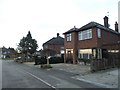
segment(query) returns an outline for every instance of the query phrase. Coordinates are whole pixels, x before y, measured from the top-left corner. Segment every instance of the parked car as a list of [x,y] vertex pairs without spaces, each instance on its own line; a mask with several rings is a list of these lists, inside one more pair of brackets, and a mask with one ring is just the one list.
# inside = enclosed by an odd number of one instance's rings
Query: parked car
[[52,56],[50,57],[49,58],[49,63],[52,64],[60,63],[64,63],[64,59],[62,57],[58,56]]

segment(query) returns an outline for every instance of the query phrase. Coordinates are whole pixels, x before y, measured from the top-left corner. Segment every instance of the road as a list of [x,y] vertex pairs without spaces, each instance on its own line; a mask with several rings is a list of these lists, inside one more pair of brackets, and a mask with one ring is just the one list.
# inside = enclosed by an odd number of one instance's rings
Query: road
[[42,69],[35,67],[23,64],[18,63],[13,61],[14,60],[6,60],[8,61],[2,60],[2,88],[50,88],[54,90],[59,90],[61,88],[84,88],[86,90],[88,88],[101,88],[101,87],[90,84],[91,83],[86,83],[82,81],[77,80],[71,77],[75,76],[75,74],[59,70],[51,69]]

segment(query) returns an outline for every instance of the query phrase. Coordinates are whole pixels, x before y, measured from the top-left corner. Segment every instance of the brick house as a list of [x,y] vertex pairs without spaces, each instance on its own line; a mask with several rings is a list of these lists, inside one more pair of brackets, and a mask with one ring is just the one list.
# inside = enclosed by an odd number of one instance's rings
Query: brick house
[[77,28],[75,27],[64,33],[64,38],[65,36],[64,43],[64,62],[67,63],[65,62],[70,62],[74,64],[76,64],[78,59],[78,58],[82,58],[89,59],[96,58],[98,59],[107,58],[105,51],[106,52],[115,52],[115,53],[119,52],[119,48],[120,34],[118,31],[118,25],[116,21],[115,26],[115,30],[110,29],[109,26],[108,22],[108,18],[106,15],[104,18],[104,26],[100,24],[95,22],[91,22],[87,24],[80,28]]
[[59,37],[59,33],[57,33],[57,37],[53,37],[53,38],[44,43],[43,44],[43,50],[48,49],[54,50],[56,53],[56,55],[60,55],[64,53],[64,37],[63,39],[60,35]]

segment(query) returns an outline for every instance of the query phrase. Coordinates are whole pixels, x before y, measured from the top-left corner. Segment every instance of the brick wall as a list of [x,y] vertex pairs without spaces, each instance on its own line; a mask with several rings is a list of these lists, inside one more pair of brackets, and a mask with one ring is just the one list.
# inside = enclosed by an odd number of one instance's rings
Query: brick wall
[[118,38],[119,39],[117,34],[107,31],[103,30],[101,30],[101,37],[102,38],[98,39],[98,47],[99,47],[103,46],[103,49],[105,44],[106,45],[110,46],[108,45],[112,46],[112,47],[113,48],[109,47],[107,48],[109,49],[116,48],[116,45],[114,46],[111,45],[116,44],[118,42]]
[[61,47],[65,47],[62,45],[55,45],[51,44],[53,45],[48,45],[48,48],[53,50],[56,51],[56,54],[60,54],[61,48]]
[[[96,28],[92,28],[92,39],[89,39],[78,41],[78,45],[77,48],[79,49],[80,48],[84,49],[88,48],[97,47],[97,33]],[[77,38],[77,40],[78,40],[78,39]]]

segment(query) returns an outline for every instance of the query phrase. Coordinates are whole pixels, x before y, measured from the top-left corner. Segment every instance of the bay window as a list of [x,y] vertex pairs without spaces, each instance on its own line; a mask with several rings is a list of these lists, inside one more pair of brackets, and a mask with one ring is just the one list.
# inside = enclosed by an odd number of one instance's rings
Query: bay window
[[79,49],[78,52],[78,58],[81,58],[84,59],[82,58],[87,59],[91,59],[92,57],[92,49]]

